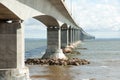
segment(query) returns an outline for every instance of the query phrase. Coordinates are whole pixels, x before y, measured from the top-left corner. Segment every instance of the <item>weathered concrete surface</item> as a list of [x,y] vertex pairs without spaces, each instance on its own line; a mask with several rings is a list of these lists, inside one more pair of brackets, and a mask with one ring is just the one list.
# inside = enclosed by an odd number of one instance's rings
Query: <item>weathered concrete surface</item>
[[26,68],[18,69],[13,69],[3,70],[5,69],[1,70],[0,71],[0,80],[31,80],[29,76],[29,69],[25,67]]
[[15,24],[4,23],[6,22],[0,22],[0,69],[11,68],[16,68],[17,66],[17,39],[16,41],[17,37],[17,29],[19,26],[20,25],[13,23]]
[[61,32],[59,27],[49,27],[51,28],[47,28],[47,46],[50,50],[50,48],[53,49],[60,49],[61,43],[61,39],[60,41],[61,37],[60,35],[62,34],[60,34]]
[[72,42],[72,30],[71,25],[68,30],[68,34],[69,34],[68,36],[69,40],[69,44],[68,42],[69,46]]
[[68,29],[61,29],[61,48],[65,48],[68,44]]
[[5,21],[0,21],[0,80],[31,80],[26,78],[29,78],[29,72],[27,68],[25,68],[24,59],[24,32],[23,25],[22,27],[20,21],[12,21],[8,22],[4,20]]
[[24,43],[23,39],[24,39],[23,33],[23,29],[21,28],[21,24],[19,22],[9,23],[8,23],[4,21],[2,22],[1,20],[0,25],[0,69],[11,68],[25,67],[24,66]]
[[24,62],[25,58],[25,47],[24,49],[25,46],[24,41],[25,43],[24,38],[24,28],[23,23],[17,23],[19,24],[19,28],[17,30],[17,35],[16,33],[17,37],[17,68],[24,68],[25,66]]
[[61,27],[61,47],[62,49],[66,47],[69,43],[69,37],[68,26],[65,22]]
[[67,58],[63,53],[62,49],[61,48],[61,31],[59,27],[50,27],[48,28],[47,29],[47,47],[46,52],[43,56],[42,58],[47,58],[60,59],[67,59]]
[[[0,3],[0,19],[4,19],[2,20],[9,19],[19,19],[17,15],[16,15],[11,11],[3,5]],[[4,15],[3,16],[3,14],[4,14]]]
[[46,49],[46,53],[43,55],[42,59],[68,59],[63,52],[63,50],[61,49]]
[[[73,19],[69,13],[68,9],[65,6],[64,2],[61,0],[0,0],[0,4],[1,3],[0,5],[3,5],[6,7],[15,14],[15,15],[14,15],[10,13],[7,14],[13,17],[12,18],[13,19],[13,18],[18,19],[18,18],[24,20],[25,20],[32,17],[43,15],[48,15],[52,16],[58,20],[64,23],[64,22],[72,26],[78,27],[76,23],[75,23]],[[3,16],[5,19],[7,15],[3,15]],[[11,20],[11,17],[8,16],[9,20],[10,18]],[[1,12],[0,12],[1,15],[3,13]],[[6,11],[5,13],[7,13]],[[14,16],[16,15],[16,17]]]

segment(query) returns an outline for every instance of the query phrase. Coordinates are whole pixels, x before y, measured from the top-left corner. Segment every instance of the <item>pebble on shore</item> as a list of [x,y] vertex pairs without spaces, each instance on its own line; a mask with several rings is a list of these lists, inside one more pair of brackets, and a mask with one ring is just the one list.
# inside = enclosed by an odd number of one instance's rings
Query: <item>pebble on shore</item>
[[64,66],[69,65],[73,65],[77,66],[82,65],[90,64],[90,62],[84,59],[73,58],[71,59],[66,60],[62,59],[43,59],[39,58],[36,58],[32,59],[27,59],[25,62],[25,64],[32,65],[63,65]]

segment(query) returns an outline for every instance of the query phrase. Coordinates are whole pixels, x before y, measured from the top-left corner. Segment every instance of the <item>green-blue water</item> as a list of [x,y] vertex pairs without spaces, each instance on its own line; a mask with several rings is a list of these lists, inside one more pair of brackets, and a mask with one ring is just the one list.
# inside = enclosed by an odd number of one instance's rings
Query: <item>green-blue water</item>
[[40,58],[43,54],[43,52],[44,54],[47,47],[47,40],[45,39],[25,39],[25,54],[26,52],[25,58],[32,58],[36,57]]
[[[77,66],[42,66],[38,65],[28,66],[30,69],[30,75],[32,79],[33,80],[91,80],[89,79],[98,80],[120,80],[120,45],[120,39],[110,39],[106,40],[102,39],[104,40],[97,40],[85,41],[81,44],[79,46],[77,50],[78,51],[82,54],[75,55],[71,55],[74,57],[83,58],[89,60],[90,60],[91,64],[87,65]],[[46,48],[46,40],[26,40],[26,58],[31,57],[41,57],[43,54]],[[80,49],[82,48],[88,48],[86,49]]]

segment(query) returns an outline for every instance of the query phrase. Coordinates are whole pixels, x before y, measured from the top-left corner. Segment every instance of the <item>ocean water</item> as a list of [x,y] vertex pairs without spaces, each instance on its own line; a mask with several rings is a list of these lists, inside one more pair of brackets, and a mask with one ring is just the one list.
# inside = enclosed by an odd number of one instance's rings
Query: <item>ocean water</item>
[[47,47],[47,40],[45,39],[27,39],[29,38],[25,39],[25,56],[26,60],[28,58],[42,58],[40,57],[44,54]]
[[[97,40],[90,40],[84,41],[80,44],[76,50],[80,52],[82,54],[72,55],[69,56],[73,57],[77,57],[82,59],[86,59],[90,61],[90,64],[86,65],[76,66],[50,66],[32,65],[26,65],[29,67],[30,71],[30,75],[32,80],[120,80],[120,39],[101,39]],[[27,39],[26,42],[26,58],[28,58],[32,57],[32,58],[36,57],[40,57],[45,53],[46,45],[46,40],[32,39]]]

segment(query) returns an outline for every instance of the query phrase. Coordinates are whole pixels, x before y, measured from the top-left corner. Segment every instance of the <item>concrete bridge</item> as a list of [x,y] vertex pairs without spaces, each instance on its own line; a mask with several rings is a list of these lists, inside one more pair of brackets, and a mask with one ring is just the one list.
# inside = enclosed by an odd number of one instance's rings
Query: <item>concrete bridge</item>
[[67,58],[63,53],[62,48],[65,48],[79,42],[82,38],[81,33],[83,36],[82,30],[79,25],[77,25],[73,18],[71,16],[68,9],[67,9],[65,5],[64,0],[0,0],[0,80],[30,80],[29,75],[29,70],[26,66],[25,68],[24,59],[25,55],[24,46],[24,28],[23,21],[24,21],[29,18],[34,18],[40,21],[46,25],[47,29],[47,49],[45,55],[43,55],[43,58],[60,58],[67,59]]

